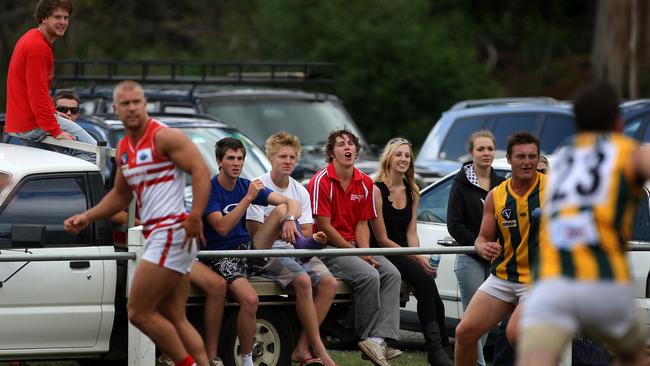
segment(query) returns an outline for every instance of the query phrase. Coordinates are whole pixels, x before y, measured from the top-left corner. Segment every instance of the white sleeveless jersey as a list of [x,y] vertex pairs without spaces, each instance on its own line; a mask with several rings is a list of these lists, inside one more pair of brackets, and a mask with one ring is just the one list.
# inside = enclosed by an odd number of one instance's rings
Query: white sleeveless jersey
[[153,119],[149,119],[145,133],[134,147],[127,136],[123,137],[118,144],[118,164],[127,182],[136,196],[140,219],[143,226],[143,233],[146,239],[155,230],[163,228],[168,229],[177,226],[188,217],[183,202],[185,182],[185,174],[168,158],[157,153],[154,136],[159,129],[168,127]]

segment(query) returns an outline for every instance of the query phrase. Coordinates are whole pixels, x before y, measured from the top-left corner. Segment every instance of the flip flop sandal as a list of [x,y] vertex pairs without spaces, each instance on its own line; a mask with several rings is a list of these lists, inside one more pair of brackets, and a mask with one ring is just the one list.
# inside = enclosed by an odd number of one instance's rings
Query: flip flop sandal
[[320,358],[309,358],[305,359],[301,362],[298,364],[301,366],[325,366],[323,362]]

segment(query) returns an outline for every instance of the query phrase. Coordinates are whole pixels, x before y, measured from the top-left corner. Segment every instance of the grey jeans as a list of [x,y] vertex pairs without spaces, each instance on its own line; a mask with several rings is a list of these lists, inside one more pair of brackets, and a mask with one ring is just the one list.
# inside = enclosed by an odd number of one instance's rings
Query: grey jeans
[[[81,127],[74,122],[57,114],[56,117],[60,127],[64,131],[69,133],[75,137],[77,141],[96,145],[97,141]],[[48,133],[38,127],[32,130],[21,132],[13,132],[7,134],[20,138],[30,140],[37,142],[48,136]],[[96,162],[95,154],[86,152],[74,151],[74,150],[69,154],[92,163]],[[32,144],[33,147],[42,148],[47,148],[42,144]]]
[[[480,261],[468,255],[460,254],[456,257],[455,267],[454,271],[456,275],[459,287],[463,309],[466,309],[471,299],[480,286],[490,274],[490,268],[489,264]],[[486,342],[488,334],[485,334],[480,338],[477,347],[478,351],[477,365],[482,366],[486,365],[485,359],[483,353],[483,348]]]
[[371,336],[399,340],[400,305],[399,300],[401,281],[401,274],[394,265],[383,256],[375,256],[371,257],[381,264],[377,269],[356,256],[341,256],[339,257],[322,257],[321,259],[329,269],[333,276],[343,279],[353,290],[354,304],[354,325],[356,335],[361,339],[365,339]]

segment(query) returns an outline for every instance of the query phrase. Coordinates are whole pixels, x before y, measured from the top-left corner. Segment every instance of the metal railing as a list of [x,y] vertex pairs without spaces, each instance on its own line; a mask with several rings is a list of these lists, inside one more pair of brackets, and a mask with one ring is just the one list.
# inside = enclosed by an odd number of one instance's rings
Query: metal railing
[[94,145],[77,141],[58,139],[48,136],[39,142],[54,146],[94,153],[96,154],[96,159],[95,163],[99,169],[103,180],[106,181],[105,171],[106,173],[106,162],[109,157],[116,158],[116,149],[107,147],[106,141],[97,141],[97,145]]
[[[434,254],[463,254],[474,253],[474,247],[449,246],[451,247],[427,248],[361,248],[339,249],[266,249],[245,251],[237,250],[202,251],[198,253],[198,258],[239,257],[293,257],[316,256],[393,255]],[[144,251],[144,239],[141,233],[142,226],[129,229],[128,241],[129,249],[134,251],[109,253],[83,254],[18,254],[4,255],[0,249],[0,263],[7,262],[65,261],[70,260],[127,260],[127,297],[129,292],[133,275],[139,259]],[[155,365],[155,345],[149,338],[129,323],[128,328],[128,353],[129,365]],[[637,242],[629,242],[629,251],[650,251],[650,246],[641,244]],[[569,347],[563,356],[561,365],[570,365],[571,351]]]

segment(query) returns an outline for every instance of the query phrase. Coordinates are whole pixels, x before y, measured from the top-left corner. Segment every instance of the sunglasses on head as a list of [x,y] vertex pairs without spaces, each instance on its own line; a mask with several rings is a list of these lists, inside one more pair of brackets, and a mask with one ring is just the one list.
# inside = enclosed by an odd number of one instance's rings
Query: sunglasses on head
[[57,106],[56,109],[57,111],[62,113],[66,113],[71,112],[69,113],[75,114],[79,113],[79,107],[71,107],[61,106]]
[[397,138],[393,138],[387,143],[390,145],[398,143],[403,144],[401,143],[410,145],[411,147],[411,143],[406,139],[401,137],[395,137]]

